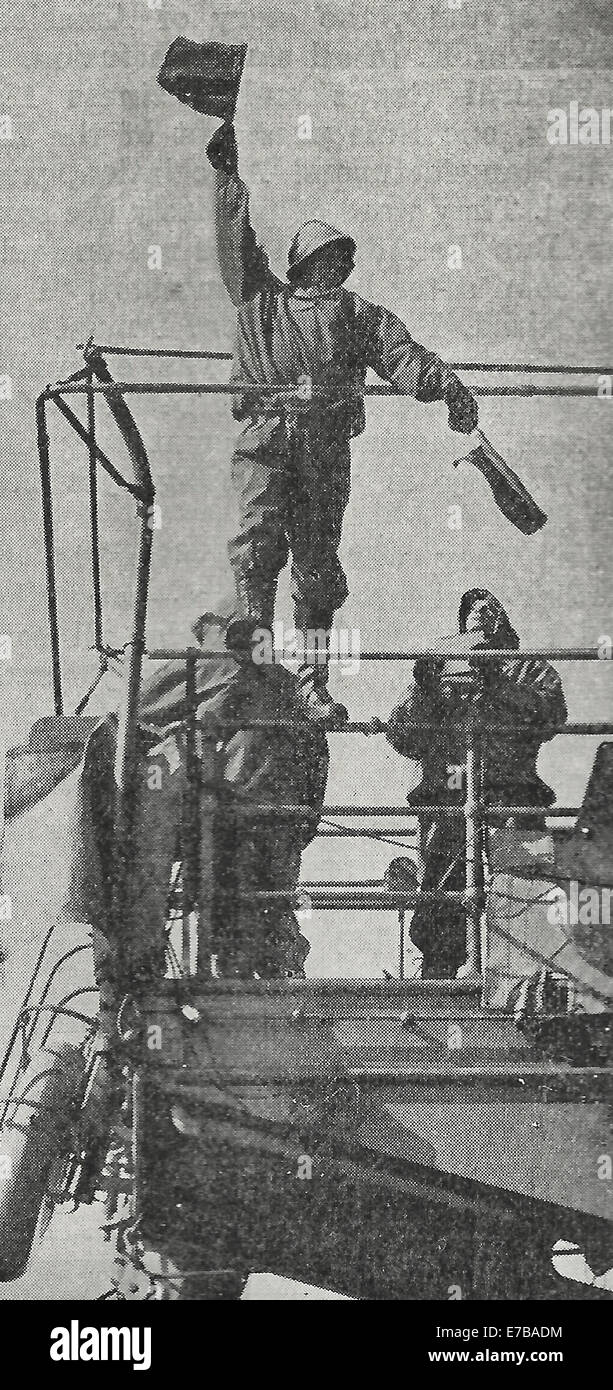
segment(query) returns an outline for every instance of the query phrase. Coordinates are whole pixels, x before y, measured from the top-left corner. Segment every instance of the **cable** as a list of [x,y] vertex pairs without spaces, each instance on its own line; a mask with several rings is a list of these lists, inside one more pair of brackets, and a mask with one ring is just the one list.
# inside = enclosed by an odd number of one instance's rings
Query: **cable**
[[[367,829],[352,830],[353,835],[374,839],[378,843],[390,844],[392,846],[407,849],[412,847],[404,842],[391,838],[380,832],[374,833]],[[338,823],[333,821],[326,817],[321,817],[319,824],[333,829],[345,831],[348,828]],[[407,832],[407,837],[415,833],[417,832]]]

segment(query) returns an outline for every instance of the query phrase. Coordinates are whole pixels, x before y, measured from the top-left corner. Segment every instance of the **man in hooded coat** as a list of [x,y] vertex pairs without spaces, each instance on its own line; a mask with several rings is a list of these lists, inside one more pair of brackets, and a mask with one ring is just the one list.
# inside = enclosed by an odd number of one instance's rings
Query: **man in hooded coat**
[[[482,757],[482,797],[492,804],[543,807],[543,813],[519,818],[523,827],[544,827],[544,809],[555,801],[555,792],[537,775],[536,762],[540,747],[561,729],[568,718],[560,677],[547,661],[520,657],[470,664],[470,652],[477,649],[518,649],[520,640],[499,600],[486,589],[472,589],[463,595],[459,611],[459,638],[444,643],[443,650],[457,650],[458,662],[424,658],[415,663],[412,683],[400,703],[393,710],[387,725],[387,739],[401,755],[422,762],[422,780],[407,798],[409,804],[462,805],[466,794],[462,772],[466,759],[466,720],[474,720]],[[423,955],[423,976],[452,978],[465,961],[465,910],[451,902],[418,902],[411,923],[411,938]],[[434,811],[419,816],[422,853],[425,863],[422,891],[464,891],[466,887],[465,856],[467,843],[463,816],[438,816]]]
[[[220,601],[215,612],[204,614],[197,625],[200,644],[213,655],[196,666],[197,719],[203,747],[202,789],[205,801],[201,834],[201,898],[205,899],[210,923],[210,952],[216,957],[218,973],[223,976],[275,978],[301,975],[309,948],[291,905],[298,885],[302,853],[316,833],[326,788],[329,754],[324,732],[305,718],[294,675],[280,664],[255,662],[248,624],[239,625],[234,598]],[[186,725],[185,663],[170,660],[143,680],[139,715],[142,728],[164,735],[173,734],[183,748]],[[253,896],[260,891],[277,893],[278,897],[265,903]],[[230,623],[235,622],[231,653],[225,643]],[[280,807],[305,807],[304,813],[287,814]],[[213,815],[206,809],[207,794],[213,794]],[[262,802],[272,809],[266,813],[253,808]],[[281,727],[265,727],[271,721],[281,721]]]
[[[354,238],[322,221],[312,220],[300,227],[289,248],[287,283],[276,278],[250,224],[248,190],[238,174],[238,154],[233,125],[223,124],[206,149],[216,173],[215,198],[217,248],[222,280],[238,313],[232,380],[284,388],[307,378],[314,390],[313,398],[303,400],[236,392],[233,415],[246,423],[233,456],[232,474],[239,500],[239,530],[228,546],[242,614],[267,629],[272,626],[277,579],[291,553],[296,630],[305,633],[329,633],[335,612],[348,596],[347,581],[338,557],[343,516],[350,490],[350,441],[365,429],[364,386],[369,366],[399,390],[423,402],[445,401],[451,428],[468,434],[476,427],[479,411],[471,393],[439,358],[418,343],[398,317],[343,287],[354,266]],[[299,691],[309,716],[331,728],[346,721],[348,711],[333,701],[327,689],[327,644],[317,637],[315,659],[306,657],[298,672]]]

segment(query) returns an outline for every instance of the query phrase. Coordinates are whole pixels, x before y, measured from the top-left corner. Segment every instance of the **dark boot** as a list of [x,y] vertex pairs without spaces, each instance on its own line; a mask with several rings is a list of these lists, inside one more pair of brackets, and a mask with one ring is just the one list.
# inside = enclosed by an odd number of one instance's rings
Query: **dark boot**
[[329,640],[327,636],[326,641],[326,650],[323,660],[320,651],[305,653],[305,662],[298,667],[296,674],[299,696],[308,718],[313,722],[330,730],[341,729],[347,724],[349,717],[347,708],[341,703],[334,700],[327,688],[327,683],[329,672]]
[[235,573],[235,579],[237,599],[237,617],[257,620],[259,625],[266,628],[272,628],[277,584],[277,580],[264,579],[258,574],[251,572],[245,574]]
[[277,581],[255,579],[253,575],[236,575],[237,607],[237,616],[231,620],[227,627],[225,640],[227,648],[232,651],[243,651],[246,645],[250,649],[252,635],[258,628],[272,630]]

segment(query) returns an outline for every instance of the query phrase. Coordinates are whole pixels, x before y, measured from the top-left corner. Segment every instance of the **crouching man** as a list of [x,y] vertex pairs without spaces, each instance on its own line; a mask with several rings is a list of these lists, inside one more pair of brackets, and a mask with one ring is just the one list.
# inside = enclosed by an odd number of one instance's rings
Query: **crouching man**
[[[459,638],[446,642],[443,651],[457,650],[457,660],[422,659],[415,664],[412,684],[388,720],[387,739],[399,753],[422,764],[422,781],[407,797],[409,804],[461,806],[465,798],[466,733],[469,722],[474,727],[482,757],[482,796],[490,804],[543,807],[520,821],[535,828],[544,823],[544,811],[556,798],[537,773],[536,762],[541,745],[555,735],[566,722],[567,712],[560,677],[547,661],[512,656],[480,663],[470,661],[471,652],[480,649],[518,649],[520,640],[500,602],[485,589],[475,589],[463,594],[459,611]],[[412,941],[423,954],[423,977],[453,978],[465,961],[465,910],[453,902],[417,902],[410,929]],[[466,835],[463,815],[440,815],[434,810],[419,814],[421,846],[424,868],[421,891],[466,891]]]
[[[303,851],[316,833],[326,788],[329,757],[325,733],[305,719],[295,676],[279,664],[258,664],[253,658],[258,637],[251,620],[238,617],[234,598],[218,605],[218,612],[205,614],[196,625],[198,640],[211,656],[197,665],[196,684],[198,725],[203,748],[202,811],[200,845],[200,915],[209,924],[203,933],[218,976],[243,978],[302,977],[309,946],[293,908]],[[143,681],[140,720],[146,729],[173,733],[179,748],[186,746],[185,663],[169,662]],[[231,649],[225,644],[232,627]]]

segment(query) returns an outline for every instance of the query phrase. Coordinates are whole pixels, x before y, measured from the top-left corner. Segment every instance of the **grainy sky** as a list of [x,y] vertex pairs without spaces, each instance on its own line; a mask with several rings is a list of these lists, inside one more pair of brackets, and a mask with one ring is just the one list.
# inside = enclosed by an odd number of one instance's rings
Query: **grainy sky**
[[[353,286],[399,313],[416,336],[450,360],[521,360],[613,365],[610,323],[613,147],[552,147],[546,141],[547,111],[575,100],[599,109],[613,100],[613,17],[608,0],[515,0],[505,5],[466,0],[455,11],[443,0],[392,0],[384,7],[353,1],[199,4],[58,0],[21,7],[4,29],[2,108],[13,121],[13,139],[0,142],[2,371],[13,378],[13,401],[2,403],[2,630],[13,637],[14,660],[0,663],[9,742],[51,705],[33,406],[39,387],[78,366],[74,345],[92,332],[102,342],[228,348],[234,318],[216,270],[211,217],[212,177],[203,150],[215,124],[182,107],[153,80],[168,44],[176,35],[250,41],[237,122],[243,175],[253,190],[253,220],[280,273],[296,223],[318,214],[353,232],[359,248]],[[338,621],[360,629],[362,648],[425,644],[453,630],[460,591],[478,581],[500,594],[525,642],[590,645],[612,628],[610,442],[613,400],[483,400],[482,426],[550,515],[548,525],[536,538],[522,538],[497,512],[485,481],[473,470],[451,468],[456,448],[442,406],[370,402],[368,433],[354,446],[354,481],[341,550],[352,593]],[[225,543],[235,521],[228,466],[234,432],[226,400],[134,400],[156,479],[163,526],[155,535],[149,641],[184,641],[190,622],[228,583]],[[84,452],[59,419],[52,422],[62,623],[69,709],[92,670]],[[105,538],[103,574],[109,641],[128,639],[136,524],[133,504],[103,482],[101,507]],[[350,759],[334,739],[330,800],[402,798],[407,771],[382,743],[354,743]],[[343,679],[342,694],[355,714],[387,712],[409,673],[389,666]],[[611,718],[610,667],[563,668],[572,717]],[[580,797],[594,746],[559,740],[543,757],[541,769],[564,799]],[[448,508],[454,502],[463,507],[462,531],[448,529]],[[299,119],[311,115],[312,140],[298,139]],[[150,246],[161,247],[162,269],[148,269]],[[462,269],[447,266],[451,245],[461,246]],[[165,362],[151,368],[161,380],[176,369]],[[128,362],[124,373],[138,380],[144,369]],[[278,613],[290,617],[285,583]],[[110,429],[101,438],[119,462]],[[182,370],[197,381],[201,369],[193,363]]]

